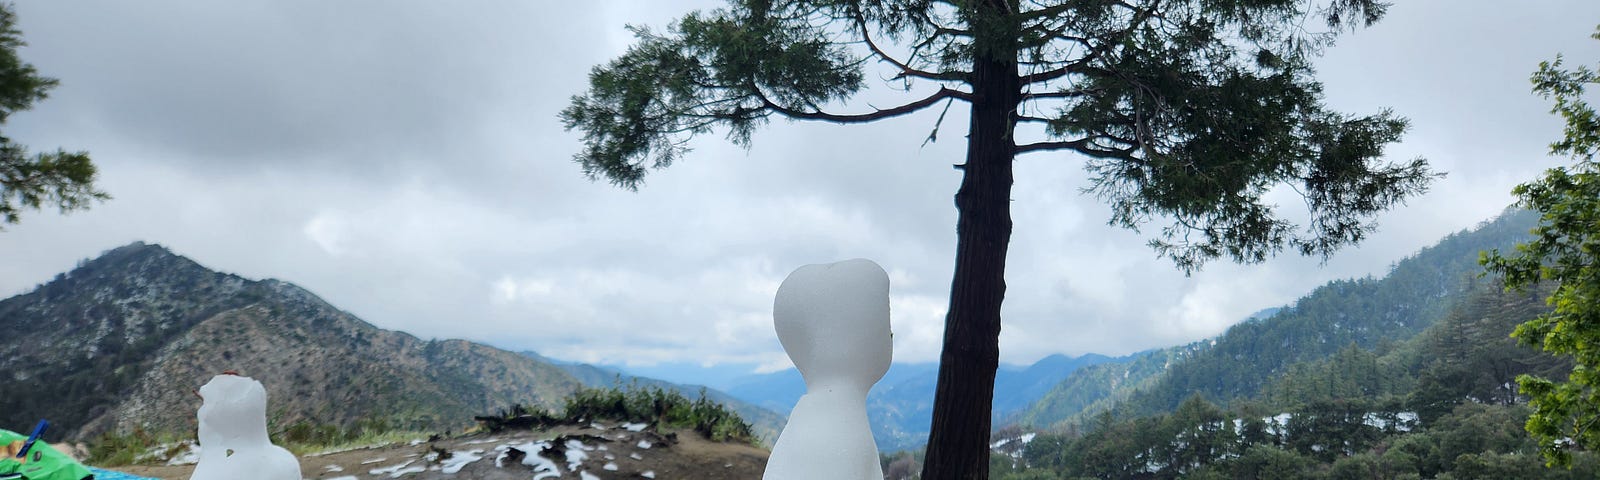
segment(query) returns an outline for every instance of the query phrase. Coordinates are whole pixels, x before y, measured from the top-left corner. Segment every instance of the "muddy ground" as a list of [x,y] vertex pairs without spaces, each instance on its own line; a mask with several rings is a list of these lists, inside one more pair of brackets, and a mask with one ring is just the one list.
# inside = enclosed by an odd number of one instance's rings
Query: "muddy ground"
[[[659,479],[747,480],[760,478],[769,455],[766,450],[745,444],[712,442],[689,430],[656,431],[650,428],[639,431],[597,424],[586,427],[568,426],[539,431],[487,433],[334,452],[309,454],[300,458],[302,476],[307,479],[354,480],[401,478],[411,480],[459,479],[518,480],[549,478],[599,480],[654,478]],[[169,480],[188,480],[194,465],[108,467],[116,471]],[[514,449],[522,452],[520,461]]]

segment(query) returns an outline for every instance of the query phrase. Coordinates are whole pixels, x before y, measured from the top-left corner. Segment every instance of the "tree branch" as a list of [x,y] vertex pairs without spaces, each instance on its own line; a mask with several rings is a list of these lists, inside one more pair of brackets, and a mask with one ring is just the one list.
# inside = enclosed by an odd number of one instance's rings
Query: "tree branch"
[[1092,138],[1084,138],[1078,140],[1066,141],[1040,142],[1022,145],[1017,145],[1014,149],[1014,154],[1019,155],[1034,152],[1062,150],[1072,150],[1094,158],[1122,160],[1140,163],[1144,163],[1144,161],[1133,156],[1134,148],[1114,149],[1095,148]]
[[900,74],[893,78],[898,79],[908,76],[940,81],[966,81],[968,72],[934,72],[917,69],[904,62],[894,58],[877,46],[871,37],[869,28],[864,16],[858,9],[853,9],[852,14],[860,32],[860,36],[871,52],[882,60],[894,66],[900,70]]
[[912,47],[913,51],[919,51],[926,47],[930,46],[943,37],[947,36],[972,38],[971,33],[967,30],[936,26],[933,32],[920,42],[919,42]]
[[920,100],[888,109],[878,109],[870,113],[858,114],[834,114],[818,111],[800,111],[777,104],[773,102],[757,89],[756,94],[766,108],[786,117],[804,120],[817,120],[838,123],[864,123],[908,114],[928,107],[943,99],[957,99],[970,102],[970,95],[950,88],[942,88],[937,92]]
[[1021,80],[1023,84],[1041,83],[1046,82],[1063,77],[1069,74],[1077,72],[1077,68],[1080,62],[1073,63],[1050,71],[1036,73],[1022,76]]
[[1022,76],[1023,83],[1027,84],[1047,82],[1070,74],[1084,72],[1089,64],[1110,51],[1125,41],[1135,31],[1148,20],[1156,15],[1159,2],[1153,2],[1153,4],[1143,9],[1124,3],[1119,4],[1136,10],[1130,21],[1128,27],[1115,35],[1116,39],[1105,41],[1095,48],[1091,48],[1089,52],[1079,59],[1062,67],[1053,70]]
[[1030,11],[1022,12],[1015,15],[1017,23],[1043,18],[1050,18],[1073,8],[1076,6],[1073,2],[1063,2],[1057,5]]
[[1059,99],[1076,98],[1086,96],[1090,93],[1084,90],[1067,90],[1063,91],[1040,93],[1025,93],[1022,97],[1024,101],[1043,99]]

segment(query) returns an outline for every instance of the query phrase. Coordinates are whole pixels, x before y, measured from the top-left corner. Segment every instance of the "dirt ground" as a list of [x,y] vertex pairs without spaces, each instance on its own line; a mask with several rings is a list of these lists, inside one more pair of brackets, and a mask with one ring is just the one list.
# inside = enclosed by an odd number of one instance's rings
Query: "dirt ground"
[[[545,431],[506,432],[446,438],[431,443],[423,441],[301,456],[301,475],[307,479],[342,480],[403,478],[408,480],[570,478],[611,480],[649,478],[661,480],[674,479],[733,480],[759,479],[765,467],[768,451],[750,445],[712,442],[687,429],[661,432],[650,430],[638,431],[595,425],[588,427],[562,427]],[[171,480],[188,480],[194,465],[176,466],[123,466],[109,469],[142,476]],[[525,458],[518,462],[512,449],[523,451]],[[445,473],[452,467],[460,471]]]

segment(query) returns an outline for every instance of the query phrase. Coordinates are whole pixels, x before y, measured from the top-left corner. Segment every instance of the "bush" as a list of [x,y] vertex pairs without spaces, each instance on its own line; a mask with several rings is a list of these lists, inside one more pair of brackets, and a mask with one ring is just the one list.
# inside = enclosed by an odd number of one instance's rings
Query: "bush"
[[709,400],[702,389],[699,399],[692,401],[677,392],[654,387],[641,387],[631,385],[623,389],[613,388],[584,388],[569,397],[563,410],[566,421],[579,423],[600,419],[645,423],[660,427],[690,428],[708,439],[721,442],[742,442],[754,444],[758,441],[749,423],[719,403]]
[[[131,465],[157,457],[161,454],[157,447],[163,445],[173,445],[169,450],[181,448],[175,440],[165,435],[157,436],[137,427],[132,432],[124,434],[112,433],[104,433],[89,443],[88,458],[83,459],[85,463],[110,466]],[[177,452],[169,451],[164,453],[169,456]]]

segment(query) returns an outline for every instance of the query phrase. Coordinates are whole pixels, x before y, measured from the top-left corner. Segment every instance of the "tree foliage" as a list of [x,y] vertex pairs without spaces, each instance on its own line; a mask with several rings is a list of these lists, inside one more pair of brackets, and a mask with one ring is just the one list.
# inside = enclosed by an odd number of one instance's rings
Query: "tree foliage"
[[[51,206],[65,212],[87,208],[92,202],[109,198],[105,193],[95,190],[92,184],[96,175],[96,169],[86,152],[60,150],[30,155],[26,147],[0,134],[0,225],[19,222],[21,211]],[[26,45],[15,25],[17,19],[10,4],[0,4],[0,125],[14,113],[30,109],[35,102],[45,99],[49,90],[58,84],[57,80],[39,75],[34,67],[20,59],[17,50]]]
[[[649,170],[667,167],[687,153],[689,138],[725,127],[729,140],[748,146],[754,129],[775,118],[855,123],[894,117],[952,101],[979,103],[1002,100],[975,96],[974,59],[991,58],[1016,63],[1018,92],[1010,99],[1011,123],[1043,126],[1044,142],[1007,137],[1014,153],[1065,150],[1083,154],[1093,175],[1091,191],[1114,206],[1113,223],[1134,229],[1159,218],[1169,221],[1152,245],[1188,270],[1216,257],[1256,262],[1289,245],[1307,254],[1325,254],[1362,238],[1371,227],[1368,217],[1423,189],[1432,177],[1421,159],[1392,165],[1379,162],[1384,146],[1398,140],[1408,123],[1388,111],[1364,116],[1327,111],[1309,61],[1344,29],[1378,21],[1388,5],[1370,0],[1182,0],[1047,2],[797,0],[732,0],[726,9],[688,14],[665,30],[630,25],[638,41],[617,58],[591,71],[589,89],[560,114],[567,128],[583,131],[586,146],[576,157],[586,175],[632,189],[640,186]],[[851,115],[824,111],[871,87],[864,79],[872,62],[884,63],[910,98],[904,105]],[[1272,187],[1290,184],[1305,195],[1311,221],[1299,230],[1260,198]],[[1308,31],[1305,17],[1321,17],[1329,30]]]
[[[1542,213],[1539,225],[1533,231],[1535,239],[1518,245],[1514,253],[1486,252],[1482,260],[1488,271],[1502,275],[1507,288],[1522,288],[1544,281],[1556,285],[1547,300],[1553,309],[1517,327],[1514,337],[1558,355],[1570,356],[1577,365],[1563,382],[1529,374],[1517,379],[1523,393],[1530,395],[1534,410],[1525,427],[1540,440],[1541,451],[1551,463],[1566,464],[1571,450],[1600,448],[1600,359],[1600,165],[1595,158],[1600,149],[1600,116],[1584,99],[1585,88],[1600,83],[1600,74],[1584,65],[1568,71],[1559,55],[1554,61],[1542,62],[1532,78],[1534,92],[1555,102],[1552,111],[1565,119],[1564,137],[1551,145],[1551,154],[1571,156],[1573,165],[1548,169],[1542,178],[1514,188],[1521,206]],[[1600,40],[1600,27],[1593,38]]]

